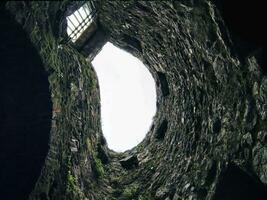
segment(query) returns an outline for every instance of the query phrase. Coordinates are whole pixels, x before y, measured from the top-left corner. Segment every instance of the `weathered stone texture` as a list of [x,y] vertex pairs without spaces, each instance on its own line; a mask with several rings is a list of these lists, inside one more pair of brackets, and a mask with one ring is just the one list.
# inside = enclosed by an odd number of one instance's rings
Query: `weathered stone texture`
[[[53,14],[67,6],[63,3],[41,2],[22,3],[16,2],[8,3],[9,9],[21,6],[14,14],[31,36],[32,41],[39,51],[45,65],[50,74],[49,78],[54,108],[53,126],[51,132],[50,148],[42,174],[29,199],[132,199],[145,200],[211,199],[215,197],[221,182],[230,165],[248,174],[256,182],[260,180],[262,185],[267,185],[266,107],[267,99],[267,78],[261,72],[257,53],[244,57],[240,57],[223,22],[220,12],[212,2],[207,0],[189,1],[109,1],[101,0],[95,2],[98,7],[98,21],[109,36],[109,40],[114,44],[138,57],[148,68],[157,82],[158,110],[151,128],[144,141],[131,150],[120,154],[108,150],[103,138],[100,125],[99,90],[95,73],[82,55],[69,45],[59,43],[60,39],[53,31]],[[138,165],[126,171],[119,162],[129,156],[137,157]],[[78,141],[77,152],[71,152],[72,138]],[[163,120],[167,124],[162,135],[158,130]],[[28,20],[21,20],[29,16]]]

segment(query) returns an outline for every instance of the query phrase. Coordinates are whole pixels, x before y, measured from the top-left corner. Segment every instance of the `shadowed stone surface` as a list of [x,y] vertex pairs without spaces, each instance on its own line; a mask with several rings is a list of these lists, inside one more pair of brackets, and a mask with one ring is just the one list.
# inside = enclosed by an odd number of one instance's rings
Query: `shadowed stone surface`
[[124,169],[125,168],[127,170],[128,170],[138,167],[138,160],[136,155],[134,156],[130,156],[121,160],[120,159],[120,163]]
[[257,180],[254,179],[237,167],[235,166],[230,165],[226,171],[222,174],[222,176],[215,193],[214,199],[223,200],[231,200],[242,199],[246,200],[257,199],[263,199],[267,196],[267,192],[265,187],[264,189],[264,185]]
[[[144,140],[133,149],[122,153],[116,153],[108,149],[101,131],[99,89],[95,73],[85,57],[69,44],[62,43],[54,27],[61,22],[55,21],[56,16],[63,16],[64,10],[69,6],[73,6],[74,2],[9,2],[6,7],[15,15],[16,19],[25,29],[36,47],[49,74],[49,81],[52,93],[53,113],[50,147],[43,170],[29,199],[90,199],[138,200],[223,199],[235,199],[239,197],[250,199],[262,199],[266,198],[267,172],[266,152],[267,112],[267,79],[264,73],[264,53],[260,44],[250,48],[250,39],[234,32],[229,25],[225,24],[225,8],[221,7],[221,1],[196,0],[188,1],[101,1],[95,1],[98,9],[98,22],[112,43],[139,58],[149,69],[157,83],[158,109],[152,126]],[[136,157],[139,164],[130,170],[125,170],[119,161],[129,156]],[[167,123],[159,133],[160,139],[155,136],[164,119]],[[77,151],[71,151],[74,140]],[[236,182],[234,190],[230,185]],[[249,190],[244,192],[243,187]]]
[[49,135],[51,124],[52,107],[48,79],[40,57],[38,53],[30,41],[29,37],[10,14],[2,9],[0,9],[0,39],[1,37],[0,53],[0,124],[0,198],[7,200],[21,200],[28,199],[28,195],[32,191],[37,180],[40,175],[48,150]]

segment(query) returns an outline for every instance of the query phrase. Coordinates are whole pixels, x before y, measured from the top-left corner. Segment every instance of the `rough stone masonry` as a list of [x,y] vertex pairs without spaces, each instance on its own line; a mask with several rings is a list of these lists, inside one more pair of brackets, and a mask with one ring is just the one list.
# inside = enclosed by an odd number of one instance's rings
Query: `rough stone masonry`
[[[28,156],[20,163],[23,169],[35,169],[35,174],[29,170],[15,171],[21,176],[14,176],[14,167],[2,167],[11,154],[1,160],[0,181],[9,180],[12,184],[6,185],[1,183],[0,191],[6,199],[23,200],[191,200],[199,199],[230,200],[234,199],[261,200],[267,199],[267,79],[263,71],[263,49],[256,45],[252,46],[228,28],[220,1],[196,0],[162,1],[116,1],[100,0],[95,2],[98,11],[97,16],[99,26],[113,44],[129,52],[140,59],[152,73],[157,87],[157,112],[152,125],[145,139],[131,150],[121,153],[109,150],[101,130],[99,88],[96,74],[86,56],[69,43],[64,42],[65,32],[61,29],[67,8],[75,9],[75,2],[63,1],[6,2],[2,9],[9,13],[0,18],[11,17],[16,27],[9,32],[25,33],[16,39],[26,41],[29,47],[38,53],[31,53],[28,59],[40,59],[42,68],[47,77],[45,81],[49,80],[49,90],[52,102],[51,111],[47,106],[47,112],[52,114],[38,117],[50,121],[50,129],[42,133],[44,138],[49,138],[40,153],[38,165],[27,165],[33,158]],[[13,52],[15,57],[20,55],[18,50],[27,47],[16,45],[5,49]],[[21,137],[20,132],[16,131],[10,136],[9,132],[4,133],[7,138]],[[35,134],[28,126],[30,136]],[[26,144],[26,140],[17,140]],[[13,73],[18,73],[16,68]],[[32,148],[32,143],[27,148]]]

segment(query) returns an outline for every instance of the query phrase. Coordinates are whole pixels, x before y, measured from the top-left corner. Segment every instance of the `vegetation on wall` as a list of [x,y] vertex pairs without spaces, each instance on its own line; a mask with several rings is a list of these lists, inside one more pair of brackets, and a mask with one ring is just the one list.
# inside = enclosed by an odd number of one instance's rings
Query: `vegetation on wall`
[[[231,38],[215,5],[210,1],[110,1],[102,0],[97,3],[99,7],[99,22],[110,34],[110,40],[116,45],[139,57],[149,68],[153,75],[164,74],[165,89],[167,93],[158,99],[158,112],[154,122],[154,127],[149,132],[145,140],[138,147],[123,153],[108,151],[106,146],[102,145],[108,152],[109,162],[104,163],[96,151],[102,137],[100,119],[100,101],[96,75],[90,63],[71,45],[63,42],[57,29],[60,17],[64,17],[64,11],[71,1],[55,2],[8,2],[7,7],[14,15],[17,21],[24,27],[41,56],[49,77],[53,108],[53,116],[48,155],[40,177],[29,199],[73,199],[149,200],[156,199],[213,199],[223,173],[229,168],[230,163],[238,169],[252,174],[254,179],[266,185],[267,181],[266,168],[266,145],[262,138],[266,138],[266,122],[267,82],[260,70],[257,51],[241,58],[235,55],[236,49],[226,41]],[[120,160],[135,156],[139,166],[125,170],[120,164]],[[163,120],[167,121],[159,132],[158,127]]]

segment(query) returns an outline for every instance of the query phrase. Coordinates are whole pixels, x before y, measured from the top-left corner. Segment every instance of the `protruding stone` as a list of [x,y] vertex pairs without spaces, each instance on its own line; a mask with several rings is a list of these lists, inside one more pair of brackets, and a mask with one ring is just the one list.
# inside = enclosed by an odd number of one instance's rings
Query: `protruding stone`
[[159,200],[162,199],[166,200],[164,199],[167,198],[168,193],[168,189],[165,187],[161,188],[159,188],[156,193],[155,198],[155,199]]
[[71,152],[77,152],[79,147],[79,141],[76,139],[71,139],[70,148]]

